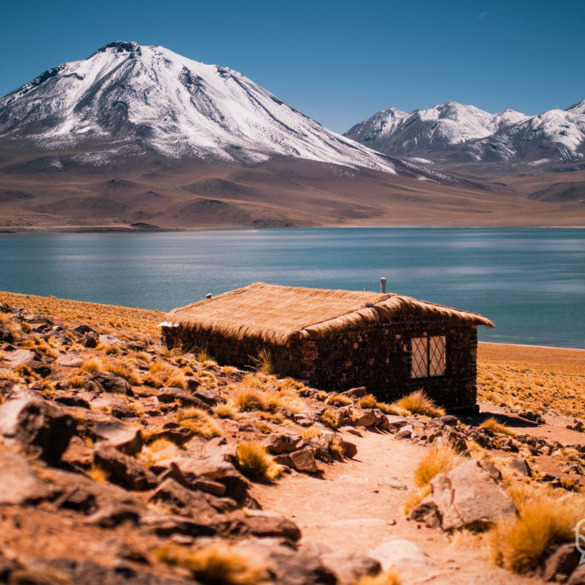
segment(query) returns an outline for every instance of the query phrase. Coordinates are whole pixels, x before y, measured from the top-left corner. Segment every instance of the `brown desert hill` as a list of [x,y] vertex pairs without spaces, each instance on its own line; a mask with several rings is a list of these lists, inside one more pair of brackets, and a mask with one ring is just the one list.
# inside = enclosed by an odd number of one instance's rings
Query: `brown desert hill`
[[167,229],[374,225],[381,226],[510,226],[581,225],[585,219],[585,209],[577,197],[531,197],[531,193],[542,186],[529,176],[511,186],[498,183],[496,174],[483,177],[480,184],[469,177],[451,179],[442,175],[410,176],[407,165],[402,176],[363,168],[354,168],[282,156],[256,165],[202,161],[193,159],[173,160],[147,155],[141,158],[121,158],[116,165],[97,167],[79,164],[73,160],[74,153],[53,153],[6,155],[0,158],[0,227],[7,229],[41,229],[127,226],[140,222]]

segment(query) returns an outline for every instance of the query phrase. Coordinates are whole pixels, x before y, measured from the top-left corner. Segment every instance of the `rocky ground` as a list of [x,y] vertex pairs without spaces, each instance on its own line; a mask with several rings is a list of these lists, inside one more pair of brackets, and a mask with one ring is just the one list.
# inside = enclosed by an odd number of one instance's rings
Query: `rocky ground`
[[[159,315],[134,310],[3,295],[0,313],[0,582],[25,584],[121,583],[342,583],[408,583],[529,582],[546,578],[580,584],[579,556],[567,535],[550,540],[534,565],[506,567],[529,575],[519,576],[489,563],[489,537],[501,524],[524,514],[514,489],[544,490],[558,500],[581,503],[585,450],[582,420],[485,404],[477,417],[458,418],[434,411],[431,416],[376,402],[360,388],[336,396],[266,372],[270,363],[249,372],[215,363],[202,348],[188,354],[161,347],[154,325]],[[431,452],[456,457],[423,481],[420,468]],[[491,414],[506,426],[484,423]]]

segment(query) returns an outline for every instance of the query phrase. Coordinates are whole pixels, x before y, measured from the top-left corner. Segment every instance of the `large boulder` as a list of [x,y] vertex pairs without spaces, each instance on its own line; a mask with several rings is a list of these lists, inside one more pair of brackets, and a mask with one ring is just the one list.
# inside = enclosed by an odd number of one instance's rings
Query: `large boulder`
[[484,528],[501,519],[513,517],[517,512],[516,506],[508,495],[499,486],[487,470],[483,469],[477,461],[469,460],[450,470],[439,474],[431,480],[432,496],[432,501],[436,504],[441,523],[442,529],[446,531],[462,528]]
[[23,394],[21,398],[7,401],[0,408],[0,435],[18,441],[28,453],[39,456],[48,463],[53,464],[58,463],[76,429],[76,420],[71,416],[63,412],[59,407],[39,397]]

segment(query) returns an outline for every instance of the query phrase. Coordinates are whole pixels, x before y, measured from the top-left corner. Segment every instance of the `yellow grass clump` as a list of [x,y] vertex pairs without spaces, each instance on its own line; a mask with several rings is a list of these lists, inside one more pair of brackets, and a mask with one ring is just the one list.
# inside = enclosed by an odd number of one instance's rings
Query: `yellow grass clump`
[[188,428],[195,432],[197,435],[207,439],[217,436],[221,436],[222,433],[220,428],[212,416],[202,409],[195,407],[190,407],[179,409],[177,413],[177,419],[180,425]]
[[270,575],[260,559],[251,552],[231,545],[222,541],[217,541],[199,548],[184,549],[173,544],[156,550],[156,555],[159,561],[186,569],[200,582],[210,585],[258,585],[268,581]]
[[94,357],[90,357],[92,358],[85,359],[80,369],[81,372],[94,373],[100,371],[102,367],[102,364],[100,360]]
[[326,403],[335,406],[348,406],[353,404],[353,400],[350,397],[339,394],[333,394],[327,399]]
[[237,417],[238,411],[234,403],[230,400],[226,402],[218,405],[213,409],[216,415],[221,418],[234,419]]
[[366,394],[366,395],[358,399],[358,406],[365,409],[369,409],[376,408],[378,403],[375,396],[371,394]]
[[144,461],[147,467],[151,467],[152,465],[161,461],[175,458],[180,455],[180,450],[174,442],[164,438],[159,438],[147,445],[144,445],[138,457],[140,460]]
[[516,434],[513,430],[498,422],[494,417],[491,417],[486,420],[480,424],[481,428],[497,433],[504,434],[510,436],[516,436]]
[[437,407],[433,401],[426,396],[422,390],[419,390],[411,394],[400,399],[392,404],[400,409],[408,411],[413,414],[422,414],[431,417],[438,417],[446,415],[444,409]]
[[492,559],[497,565],[518,573],[524,573],[536,569],[544,552],[551,546],[559,543],[575,541],[575,528],[578,522],[585,517],[585,497],[577,494],[565,494],[559,497],[558,492],[524,484],[509,489],[509,493],[515,502],[519,513],[516,518],[496,523],[489,535],[489,545]]
[[108,372],[125,379],[132,385],[136,385],[140,384],[138,373],[132,364],[128,362],[119,359],[109,358],[103,361],[103,369]]
[[363,576],[352,585],[402,585],[402,581],[399,575],[396,571],[391,570],[382,572],[375,576],[367,575]]
[[419,487],[423,487],[429,484],[432,479],[438,474],[453,468],[466,460],[463,456],[452,448],[447,446],[440,446],[442,447],[432,446],[424,458],[420,461],[415,470],[414,476],[415,484]]
[[281,377],[286,375],[289,369],[284,360],[278,359],[268,348],[262,348],[259,352],[257,357],[251,359],[257,372],[277,376]]
[[252,479],[263,482],[272,482],[284,471],[284,467],[275,463],[265,447],[256,441],[241,442],[236,449],[236,454],[239,468],[244,474]]
[[181,370],[163,360],[159,359],[150,366],[148,375],[144,376],[142,382],[146,385],[158,388],[165,386],[177,387],[184,390],[186,387],[186,383],[185,376]]

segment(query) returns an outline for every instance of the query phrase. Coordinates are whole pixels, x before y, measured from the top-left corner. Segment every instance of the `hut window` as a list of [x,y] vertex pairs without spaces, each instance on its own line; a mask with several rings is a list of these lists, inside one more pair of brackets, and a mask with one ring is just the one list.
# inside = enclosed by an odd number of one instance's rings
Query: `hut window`
[[421,378],[441,376],[445,375],[446,369],[446,336],[430,336],[425,336],[412,339],[412,351],[411,378]]

